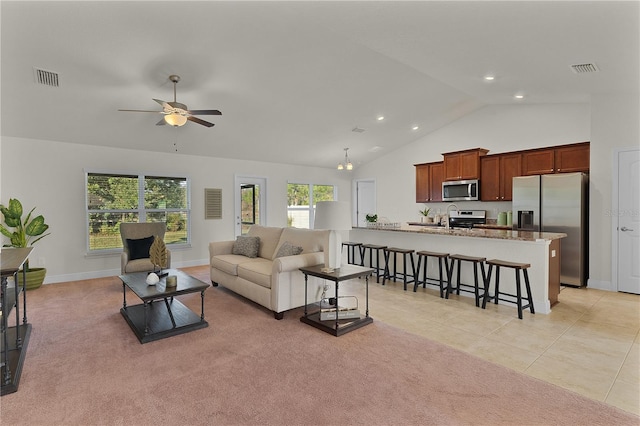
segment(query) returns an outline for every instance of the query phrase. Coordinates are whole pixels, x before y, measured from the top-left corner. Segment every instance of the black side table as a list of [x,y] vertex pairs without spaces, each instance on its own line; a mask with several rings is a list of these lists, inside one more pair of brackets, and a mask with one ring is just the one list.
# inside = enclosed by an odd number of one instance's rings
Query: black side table
[[[324,264],[301,268],[299,269],[305,276],[305,301],[304,314],[300,319],[300,321],[335,336],[339,336],[364,326],[373,322],[373,319],[369,316],[368,299],[368,277],[373,273],[374,269],[350,264],[343,265],[332,272],[323,272]],[[335,299],[339,302],[339,282],[361,277],[365,277],[365,315],[358,318],[348,318],[340,319],[337,311],[334,320],[321,320],[320,304],[315,303],[309,304],[307,299],[308,275],[335,282]]]

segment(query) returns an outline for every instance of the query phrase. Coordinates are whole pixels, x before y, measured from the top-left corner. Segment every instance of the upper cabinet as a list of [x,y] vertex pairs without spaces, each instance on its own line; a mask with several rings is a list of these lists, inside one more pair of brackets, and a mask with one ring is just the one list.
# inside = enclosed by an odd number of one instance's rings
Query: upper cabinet
[[416,164],[416,202],[421,203],[438,201],[442,201],[442,185],[444,169],[443,162]]
[[444,158],[444,180],[453,180],[476,179],[480,179],[480,158],[486,155],[488,151],[487,149],[478,148],[473,149],[443,154]]
[[519,153],[502,154],[481,157],[480,196],[481,201],[507,201],[512,200],[512,183],[513,177],[521,176],[522,155]]
[[530,175],[575,172],[588,172],[590,164],[590,153],[589,142],[584,143],[526,151],[522,155],[522,175]]

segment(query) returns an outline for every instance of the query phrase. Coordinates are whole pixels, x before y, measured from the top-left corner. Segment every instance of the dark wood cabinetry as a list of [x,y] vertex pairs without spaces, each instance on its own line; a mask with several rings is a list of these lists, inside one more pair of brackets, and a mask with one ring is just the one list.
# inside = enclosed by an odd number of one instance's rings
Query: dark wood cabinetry
[[519,153],[504,154],[487,156],[481,157],[480,196],[482,201],[507,201],[512,200],[512,179],[516,176],[521,176],[522,155]]
[[420,203],[442,201],[442,181],[480,179],[480,201],[512,201],[512,177],[543,174],[579,172],[589,172],[590,160],[590,142],[584,142],[573,144],[490,155],[486,149],[478,148],[443,154],[444,158],[443,162],[416,164],[416,202]]
[[450,153],[444,153],[444,180],[454,180],[475,179],[479,179],[480,175],[480,158],[486,155],[488,150],[480,148]]
[[588,142],[585,143],[533,150],[523,152],[522,157],[522,175],[530,175],[575,172],[588,172],[590,164],[590,147]]
[[444,170],[444,166],[443,162],[416,164],[416,202],[420,203],[442,201],[442,185]]

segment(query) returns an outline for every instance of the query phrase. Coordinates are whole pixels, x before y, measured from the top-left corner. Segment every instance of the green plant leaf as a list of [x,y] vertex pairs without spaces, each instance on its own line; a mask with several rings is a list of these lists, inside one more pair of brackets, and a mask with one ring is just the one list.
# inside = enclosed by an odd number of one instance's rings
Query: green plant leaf
[[40,215],[32,219],[26,226],[25,229],[25,233],[30,236],[37,236],[43,233],[48,229],[48,225],[44,224],[45,220],[43,216]]
[[8,209],[10,213],[10,217],[15,218],[19,218],[23,215],[23,210],[22,205],[19,200],[15,199],[10,199]]

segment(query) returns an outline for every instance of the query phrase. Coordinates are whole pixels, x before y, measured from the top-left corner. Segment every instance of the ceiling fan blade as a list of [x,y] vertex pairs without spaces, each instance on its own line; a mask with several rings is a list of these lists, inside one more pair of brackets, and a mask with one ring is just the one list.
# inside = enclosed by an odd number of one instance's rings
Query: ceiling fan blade
[[196,117],[190,116],[188,116],[187,119],[188,120],[193,122],[199,124],[203,125],[207,127],[213,127],[214,125],[215,124],[200,119]]
[[158,125],[164,125],[166,124],[166,120],[165,122],[164,116],[160,121],[155,124]]
[[168,102],[153,98],[153,100],[160,104],[163,108],[167,109],[171,109],[172,108],[170,104]]
[[192,115],[222,115],[222,113],[218,110],[189,110],[188,113]]
[[155,113],[163,113],[163,111],[142,110],[141,110],[123,109],[118,109],[118,111],[131,112],[138,112]]

